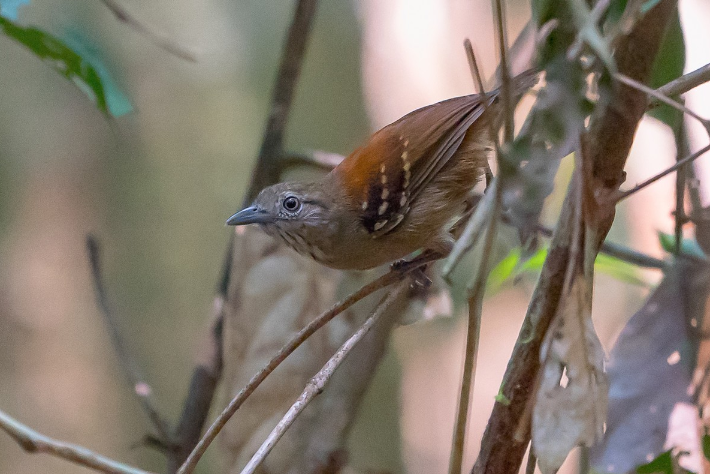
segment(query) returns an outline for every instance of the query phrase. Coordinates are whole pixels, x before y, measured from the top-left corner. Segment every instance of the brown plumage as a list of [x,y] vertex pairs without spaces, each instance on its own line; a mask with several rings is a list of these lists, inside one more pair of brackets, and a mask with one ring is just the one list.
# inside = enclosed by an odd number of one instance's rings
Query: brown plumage
[[[268,233],[278,237],[300,253],[307,255],[328,266],[340,269],[367,269],[402,258],[419,249],[432,249],[444,256],[450,251],[453,241],[447,229],[452,219],[462,211],[466,198],[487,167],[487,161],[493,149],[490,120],[497,121],[500,111],[497,90],[485,95],[472,95],[454,98],[416,110],[373,134],[365,145],[357,149],[320,181],[308,184],[296,183],[282,183],[263,189],[252,205],[232,216],[227,222],[230,226],[257,223]],[[516,92],[522,93],[535,83],[534,73],[525,73],[514,80]]]

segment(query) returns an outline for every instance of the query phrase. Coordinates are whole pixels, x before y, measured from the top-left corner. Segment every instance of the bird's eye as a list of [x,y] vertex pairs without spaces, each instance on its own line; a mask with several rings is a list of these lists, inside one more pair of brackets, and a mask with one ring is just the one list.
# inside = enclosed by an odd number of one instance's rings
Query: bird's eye
[[299,209],[301,204],[298,198],[297,198],[293,196],[290,196],[285,198],[283,202],[283,206],[286,210],[290,212],[294,212],[298,210]]

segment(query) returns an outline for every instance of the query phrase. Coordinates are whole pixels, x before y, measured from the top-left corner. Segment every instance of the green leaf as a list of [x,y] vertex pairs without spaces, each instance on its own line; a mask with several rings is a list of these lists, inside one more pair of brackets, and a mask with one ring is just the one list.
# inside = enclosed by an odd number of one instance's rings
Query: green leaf
[[[682,239],[680,249],[681,253],[699,258],[705,261],[706,256],[696,241],[691,239]],[[659,241],[662,247],[666,252],[675,253],[675,235],[659,232]]]
[[635,471],[639,474],[674,474],[673,457],[670,449],[669,451],[664,452],[648,463],[637,467]]
[[20,26],[4,16],[0,16],[0,30],[7,36],[28,48],[38,57],[46,62],[61,75],[69,80],[93,100],[97,108],[106,115],[112,114],[116,116],[129,111],[124,107],[118,110],[112,110],[109,106],[107,100],[107,91],[104,83],[96,67],[56,37],[37,28]]
[[[657,88],[679,77],[683,74],[685,63],[685,46],[683,34],[678,12],[676,11],[664,36],[664,38],[654,62],[650,83],[650,87]],[[677,130],[682,120],[683,113],[665,104],[662,104],[649,111],[649,115],[665,123],[673,130]]]
[[600,253],[595,260],[595,270],[609,275],[621,281],[632,284],[647,287],[648,283],[642,278],[641,278],[637,267],[632,264],[615,257]]
[[648,463],[637,467],[635,472],[638,474],[678,474],[683,473],[692,474],[692,472],[685,469],[678,465],[678,463],[671,450],[665,451],[667,452],[662,453]]
[[487,293],[492,293],[498,291],[502,286],[513,274],[520,261],[521,251],[520,247],[516,247],[511,250],[490,272],[487,282]]
[[0,0],[0,15],[1,15],[12,20],[17,20],[18,16],[18,12],[19,8],[25,5],[30,3],[30,0]]
[[710,460],[710,435],[706,434],[704,434],[702,438],[702,443],[703,453],[706,459]]

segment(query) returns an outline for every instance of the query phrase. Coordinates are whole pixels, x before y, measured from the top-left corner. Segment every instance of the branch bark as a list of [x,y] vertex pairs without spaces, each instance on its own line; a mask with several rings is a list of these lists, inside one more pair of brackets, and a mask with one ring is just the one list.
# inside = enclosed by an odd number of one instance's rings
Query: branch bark
[[57,440],[41,434],[16,420],[0,410],[0,428],[7,433],[28,453],[46,453],[92,469],[96,471],[111,474],[152,474],[152,473],[121,463],[93,452],[85,447]]

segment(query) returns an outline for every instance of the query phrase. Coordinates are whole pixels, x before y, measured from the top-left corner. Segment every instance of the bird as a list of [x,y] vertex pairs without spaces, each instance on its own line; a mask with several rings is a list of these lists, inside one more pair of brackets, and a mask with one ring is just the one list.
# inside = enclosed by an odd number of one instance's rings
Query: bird
[[[473,94],[445,100],[413,111],[378,131],[320,180],[308,183],[292,182],[280,183],[263,188],[251,205],[232,215],[225,223],[232,226],[257,224],[268,234],[280,240],[298,252],[328,267],[343,270],[366,270],[385,264],[399,261],[418,250],[428,251],[442,258],[449,254],[455,242],[450,230],[454,219],[462,213],[474,186],[489,168],[488,161],[495,152],[494,128],[502,116],[500,88],[484,94]],[[527,71],[512,79],[513,96],[520,96],[537,82],[536,71]]]

